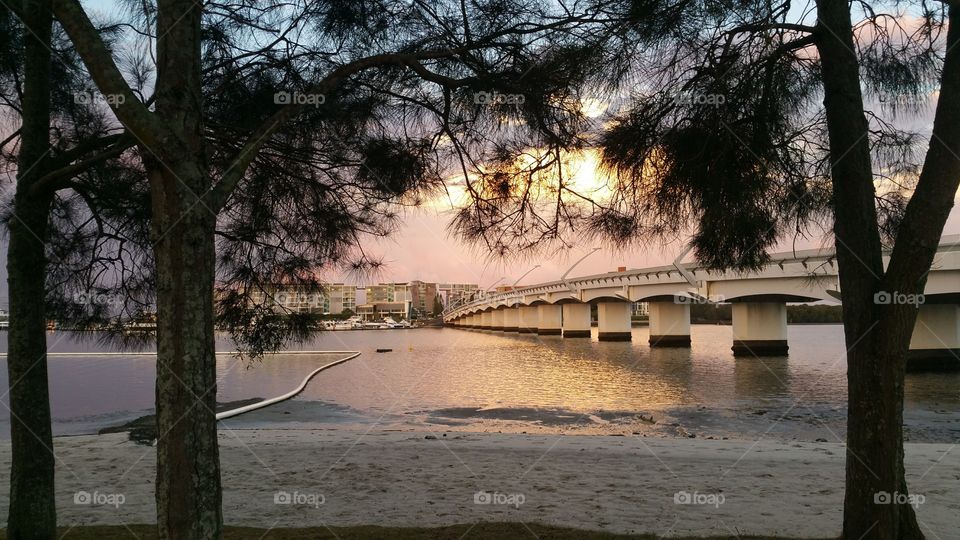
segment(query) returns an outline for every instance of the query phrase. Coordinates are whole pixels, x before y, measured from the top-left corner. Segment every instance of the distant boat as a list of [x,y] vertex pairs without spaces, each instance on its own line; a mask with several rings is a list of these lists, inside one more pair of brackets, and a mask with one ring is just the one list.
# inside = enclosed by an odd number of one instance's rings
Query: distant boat
[[134,333],[139,332],[154,332],[157,330],[157,326],[155,322],[149,321],[136,321],[124,324],[124,332]]
[[407,320],[397,321],[389,316],[380,321],[364,321],[361,316],[355,315],[346,320],[338,321],[323,321],[323,328],[327,330],[370,330],[411,328],[412,326]]
[[395,321],[393,318],[388,316],[384,318],[384,322],[388,328],[411,328],[409,321],[403,320],[399,322]]
[[390,327],[384,322],[367,321],[362,324],[362,329],[384,329]]

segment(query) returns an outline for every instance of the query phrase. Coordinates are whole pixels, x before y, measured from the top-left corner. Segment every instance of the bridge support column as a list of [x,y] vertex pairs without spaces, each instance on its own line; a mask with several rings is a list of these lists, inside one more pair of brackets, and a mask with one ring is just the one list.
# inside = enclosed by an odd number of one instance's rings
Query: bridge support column
[[504,325],[504,314],[505,310],[497,308],[491,312],[491,323],[490,330],[495,331],[503,331]]
[[561,335],[563,324],[563,310],[561,305],[541,305],[537,307],[538,315],[537,327],[536,332],[540,335]]
[[521,333],[536,333],[538,326],[538,308],[535,306],[521,306],[519,309],[519,327],[518,331]]
[[922,304],[920,306],[912,336],[907,361],[907,371],[947,371],[960,370],[960,306],[953,304]]
[[492,312],[487,311],[480,313],[480,329],[487,330],[491,329],[492,325]]
[[591,310],[589,304],[576,303],[562,304],[562,334],[564,338],[584,337],[588,338],[591,337]]
[[519,328],[519,308],[515,307],[511,308],[503,308],[503,332],[518,332]]
[[654,347],[690,347],[691,343],[690,332],[690,307],[689,303],[664,302],[649,302],[649,346]]
[[598,339],[601,341],[631,341],[632,337],[631,326],[631,312],[632,304],[628,302],[602,302],[598,304]]
[[469,329],[473,328],[473,320],[474,316],[472,315],[467,315],[465,318],[465,327]]
[[738,302],[732,304],[733,348],[734,356],[784,356],[788,353],[786,304],[782,302]]

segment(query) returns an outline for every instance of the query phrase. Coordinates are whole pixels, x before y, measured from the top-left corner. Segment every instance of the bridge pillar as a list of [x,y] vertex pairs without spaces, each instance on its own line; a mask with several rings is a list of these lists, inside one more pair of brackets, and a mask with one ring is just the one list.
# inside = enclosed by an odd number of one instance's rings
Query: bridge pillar
[[473,315],[468,315],[464,317],[464,324],[465,328],[473,328]]
[[504,325],[504,314],[505,310],[501,308],[496,308],[491,313],[491,323],[490,330],[497,331],[503,331]]
[[505,332],[518,332],[519,328],[519,308],[515,307],[503,308],[503,326],[502,330]]
[[673,302],[649,302],[649,346],[654,347],[690,347],[691,343],[690,332],[690,304]]
[[632,337],[631,326],[631,318],[632,304],[628,302],[600,302],[598,305],[598,339],[601,341],[631,341]]
[[541,305],[537,307],[538,315],[537,327],[536,332],[540,335],[561,335],[563,324],[563,310],[561,305]]
[[492,312],[488,311],[480,312],[480,328],[483,330],[487,330],[491,329],[492,325]]
[[585,337],[587,338],[591,337],[591,310],[589,304],[577,303],[562,304],[562,334],[564,338]]
[[944,371],[960,369],[960,306],[953,304],[921,304],[919,310],[911,340],[907,363],[907,371]]
[[538,326],[538,308],[535,306],[521,306],[519,309],[519,326],[518,331],[521,333],[536,333]]
[[786,304],[782,302],[734,302],[732,306],[733,345],[732,349],[735,356],[784,356],[788,354]]

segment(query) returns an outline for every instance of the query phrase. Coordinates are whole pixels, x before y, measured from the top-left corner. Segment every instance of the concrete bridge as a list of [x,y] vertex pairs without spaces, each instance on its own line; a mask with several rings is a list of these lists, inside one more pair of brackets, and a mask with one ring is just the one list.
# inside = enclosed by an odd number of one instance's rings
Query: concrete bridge
[[[697,303],[730,303],[732,307],[732,348],[735,356],[782,356],[788,353],[786,304],[840,298],[835,250],[831,248],[773,254],[769,263],[759,271],[746,273],[711,271],[695,263],[676,262],[670,266],[630,270],[566,279],[519,288],[502,293],[490,294],[447,310],[444,314],[445,324],[459,328],[562,336],[566,338],[591,338],[591,305],[597,308],[598,340],[603,341],[628,341],[632,339],[631,316],[633,302],[647,302],[649,306],[649,346],[654,347],[690,347],[690,306]],[[894,291],[877,294],[877,303],[904,302],[916,304],[919,312],[911,343],[910,368],[915,370],[960,369],[960,234],[942,238],[922,297],[911,298]]]

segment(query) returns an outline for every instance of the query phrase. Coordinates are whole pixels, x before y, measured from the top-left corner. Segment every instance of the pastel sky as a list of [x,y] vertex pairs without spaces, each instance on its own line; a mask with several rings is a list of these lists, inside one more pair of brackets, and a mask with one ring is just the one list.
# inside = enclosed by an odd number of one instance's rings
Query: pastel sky
[[[388,265],[373,280],[393,281],[422,280],[476,283],[485,287],[505,277],[501,284],[511,284],[536,265],[541,265],[529,273],[521,282],[526,284],[557,280],[571,264],[591,250],[593,245],[578,246],[569,252],[546,258],[509,262],[492,261],[481,251],[464,244],[447,233],[449,214],[428,210],[412,212],[398,232],[390,238],[372,242],[367,247],[372,252],[382,256]],[[620,266],[639,268],[669,264],[683,251],[684,246],[680,244],[632,249],[620,252],[605,248],[580,263],[571,275],[588,275],[616,270]],[[832,244],[832,239],[818,237],[794,242],[790,239],[784,241],[777,251],[785,251],[814,248]],[[960,212],[954,210],[943,234],[960,234]],[[353,279],[349,276],[344,277],[350,281],[362,281]]]
[[[590,251],[595,245],[579,245],[569,251],[539,258],[519,261],[495,261],[475,246],[468,246],[449,234],[448,229],[451,214],[446,204],[433,204],[425,208],[407,211],[400,228],[389,238],[368,240],[364,244],[365,252],[382,257],[386,265],[378,274],[371,276],[357,276],[331,272],[326,279],[363,285],[379,281],[407,281],[417,279],[425,281],[471,283],[486,287],[497,283],[510,285],[530,270],[521,283],[528,284],[558,279],[572,263]],[[584,275],[612,271],[618,267],[639,268],[670,263],[684,248],[682,241],[670,245],[635,248],[620,252],[604,248],[583,261],[571,275]],[[927,134],[932,126],[933,94],[924,111],[917,115],[899,119],[898,123],[909,129]],[[0,244],[0,309],[7,307],[6,266],[6,238],[2,237]],[[818,247],[832,242],[829,238],[817,237],[793,242],[787,239],[777,251]],[[114,0],[91,0],[83,2],[86,8],[105,14],[116,10],[118,3]],[[960,234],[960,212],[956,208],[946,226],[945,234]],[[605,105],[598,103],[585,103],[585,111],[590,117],[608,112]],[[581,173],[592,180],[592,166],[586,165]],[[9,186],[13,171],[6,171],[4,183]]]

